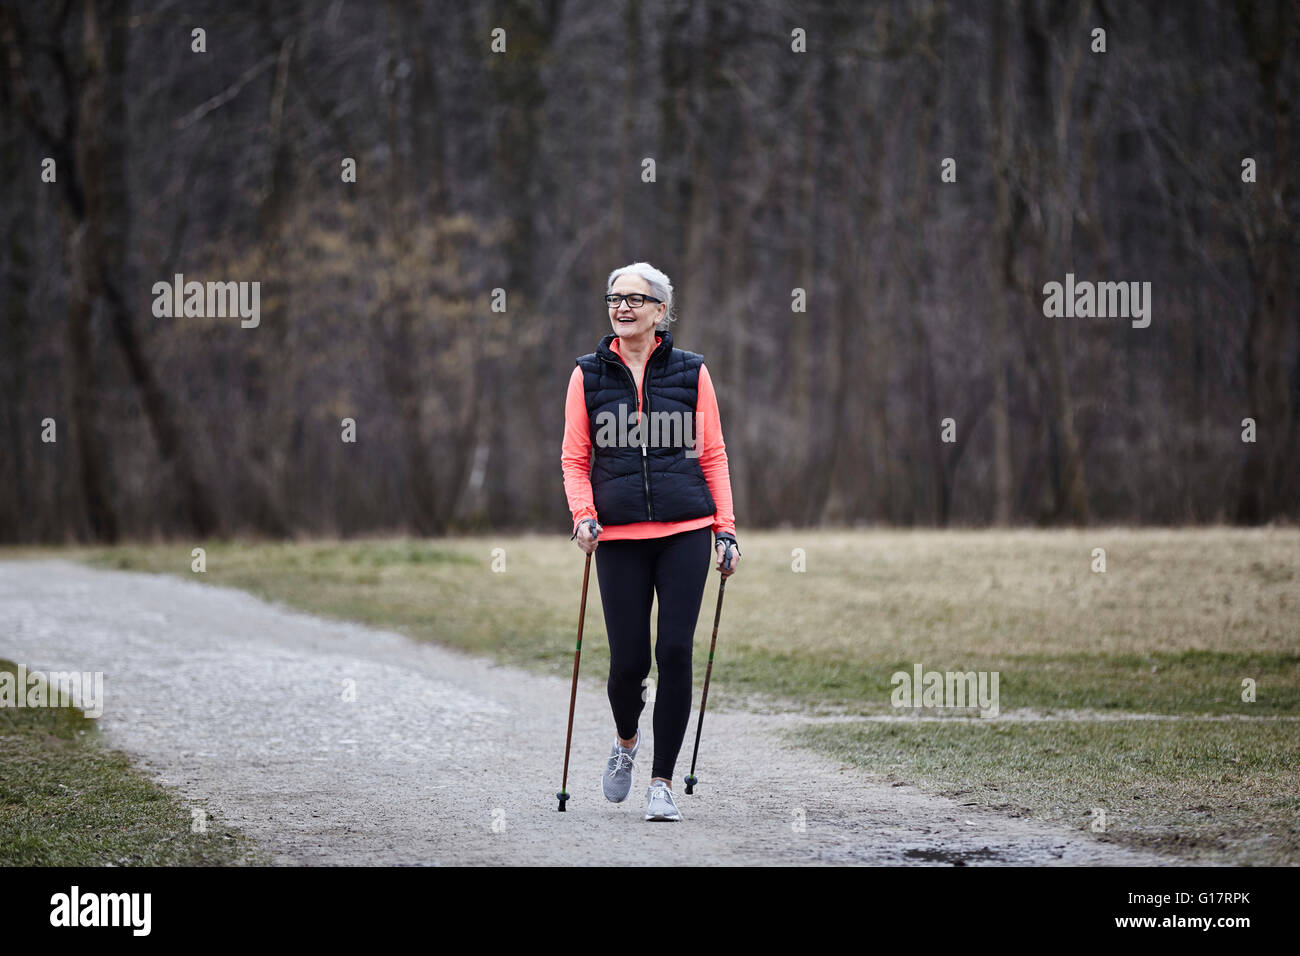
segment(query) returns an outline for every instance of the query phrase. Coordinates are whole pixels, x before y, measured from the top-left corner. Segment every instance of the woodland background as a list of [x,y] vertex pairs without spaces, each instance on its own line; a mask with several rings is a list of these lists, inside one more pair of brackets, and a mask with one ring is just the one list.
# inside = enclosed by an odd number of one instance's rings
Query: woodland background
[[[911,2],[664,2],[194,3],[0,0],[0,542],[236,535],[436,534],[487,529],[570,531],[560,472],[563,397],[573,361],[610,329],[601,296],[611,269],[646,259],[669,274],[677,289],[676,344],[703,353],[718,387],[739,526],[1290,522],[1300,516],[1300,267],[1293,117],[1300,74],[1300,5],[1290,0]],[[238,318],[154,318],[152,285],[178,273],[197,280],[261,282],[261,326],[243,330]],[[1152,321],[1044,318],[1042,286],[1070,272],[1079,280],[1152,282]],[[342,418],[357,420],[357,443],[340,441]],[[944,417],[956,419],[957,442],[939,440]],[[943,158],[956,159],[957,182],[940,181]],[[807,290],[807,312],[790,311],[794,288]],[[506,30],[507,52],[490,52],[494,28]],[[357,182],[341,181],[343,158],[356,159]],[[57,442],[42,442],[42,419],[56,419]],[[807,53],[791,52],[792,30],[806,31]],[[41,182],[44,158],[56,160],[57,182]],[[1243,158],[1256,160],[1257,182],[1242,182]],[[495,288],[507,290],[508,311],[491,311]],[[1257,421],[1257,442],[1241,441],[1245,417]],[[1092,52],[1094,28],[1106,30],[1106,53]],[[656,160],[656,182],[641,181],[644,158]],[[205,30],[206,53],[192,51],[192,29]]]

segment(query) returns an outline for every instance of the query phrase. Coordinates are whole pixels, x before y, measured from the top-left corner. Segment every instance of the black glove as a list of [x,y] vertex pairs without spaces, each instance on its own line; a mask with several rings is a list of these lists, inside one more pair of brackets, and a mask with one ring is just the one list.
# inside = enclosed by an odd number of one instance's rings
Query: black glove
[[716,551],[716,544],[720,541],[725,543],[723,563],[724,568],[730,570],[732,566],[732,562],[733,554],[743,556],[738,546],[738,542],[734,535],[724,532],[715,532],[715,553]]

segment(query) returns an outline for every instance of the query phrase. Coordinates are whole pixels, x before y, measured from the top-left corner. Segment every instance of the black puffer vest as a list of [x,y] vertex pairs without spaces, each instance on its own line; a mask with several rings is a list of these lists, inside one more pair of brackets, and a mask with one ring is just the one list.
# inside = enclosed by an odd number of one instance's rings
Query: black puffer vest
[[697,458],[686,454],[690,445],[698,452],[695,418],[699,369],[704,359],[700,354],[673,348],[671,333],[658,331],[661,340],[646,363],[641,429],[637,430],[638,387],[628,366],[609,347],[616,334],[604,335],[595,352],[575,359],[583,374],[590,433],[595,454],[591,480],[597,517],[602,525],[617,525],[643,521],[678,521],[713,515],[717,509]]

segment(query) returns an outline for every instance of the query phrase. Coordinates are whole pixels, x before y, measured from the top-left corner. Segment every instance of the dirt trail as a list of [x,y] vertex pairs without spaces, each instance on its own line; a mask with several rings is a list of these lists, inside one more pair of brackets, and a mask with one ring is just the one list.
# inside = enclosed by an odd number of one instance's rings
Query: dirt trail
[[[568,680],[537,676],[387,632],[323,620],[276,606],[241,592],[163,576],[94,570],[66,561],[2,561],[0,565],[0,654],[38,670],[104,671],[103,733],[156,778],[255,837],[280,864],[866,864],[903,863],[1169,865],[1169,858],[1124,849],[1039,821],[1009,817],[872,781],[850,766],[783,742],[780,731],[807,720],[799,716],[717,711],[708,714],[696,795],[677,794],[684,818],[678,825],[643,821],[650,751],[641,751],[629,800],[615,805],[603,799],[599,779],[614,731],[602,680],[579,685],[566,814],[556,812],[569,694]],[[695,716],[676,775],[687,770]],[[346,681],[355,682],[355,701],[344,701]]]

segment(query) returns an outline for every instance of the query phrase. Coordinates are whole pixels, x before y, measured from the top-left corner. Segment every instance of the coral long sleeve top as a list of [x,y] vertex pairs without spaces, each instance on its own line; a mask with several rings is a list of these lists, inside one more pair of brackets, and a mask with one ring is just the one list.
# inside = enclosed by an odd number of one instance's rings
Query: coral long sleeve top
[[[639,539],[665,536],[703,527],[735,535],[735,526],[728,464],[716,396],[706,365],[701,364],[699,371],[695,423],[695,436],[700,453],[698,461],[716,506],[715,515],[670,522],[644,521],[603,527],[599,540]],[[562,462],[564,485],[575,533],[579,522],[588,518],[600,519],[596,511],[590,479],[593,448],[584,391],[583,373],[581,367],[575,367],[569,383],[566,399]],[[609,346],[621,358],[619,340],[616,336]],[[644,370],[640,381],[641,405],[644,408]],[[656,345],[662,340],[656,335]]]

